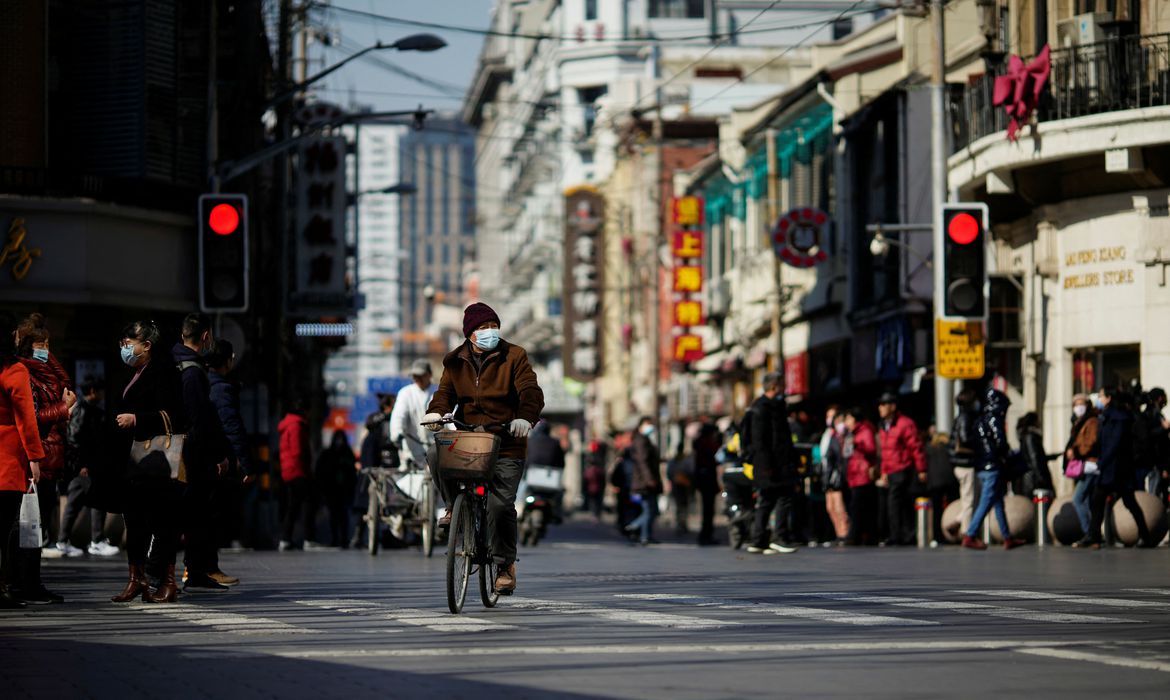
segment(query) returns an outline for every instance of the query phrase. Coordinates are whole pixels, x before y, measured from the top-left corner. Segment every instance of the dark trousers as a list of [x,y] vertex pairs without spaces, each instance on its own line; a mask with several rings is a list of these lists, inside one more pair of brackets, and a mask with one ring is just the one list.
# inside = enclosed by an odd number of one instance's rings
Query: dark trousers
[[793,507],[794,495],[794,488],[790,486],[771,486],[757,489],[757,497],[753,535],[753,542],[756,547],[767,548],[771,540],[768,524],[773,511],[777,511],[776,517],[777,529],[777,539],[783,542],[791,541],[792,534],[788,526],[788,520]]
[[14,559],[18,548],[18,522],[23,493],[19,491],[0,491],[0,590],[4,590],[9,584],[15,581]]
[[598,493],[587,493],[585,497],[586,505],[586,509],[593,514],[594,517],[600,519],[602,512],[604,494],[600,492]]
[[853,544],[874,544],[878,538],[878,522],[879,496],[877,487],[873,483],[850,488],[849,495],[849,505],[850,527],[849,541]]
[[888,493],[889,542],[895,544],[912,544],[915,540],[913,509],[913,500],[911,496],[911,486],[916,477],[916,473],[911,467],[888,475],[889,488]]
[[1148,543],[1150,535],[1144,516],[1136,500],[1132,483],[1120,483],[1116,480],[1113,484],[1106,486],[1098,485],[1093,494],[1091,504],[1091,524],[1089,533],[1085,538],[1092,542],[1100,542],[1103,522],[1106,514],[1108,496],[1117,495],[1135,520],[1139,536],[1139,543]]
[[188,484],[183,500],[182,515],[182,531],[186,539],[184,563],[190,576],[205,575],[219,570],[218,553],[215,536],[215,513],[213,507],[213,499],[216,477],[212,476],[202,476]]
[[347,492],[330,494],[327,501],[331,533],[331,545],[343,547],[348,546],[349,524],[349,513],[352,500]]
[[[62,517],[60,530],[57,538],[59,542],[66,542],[71,539],[72,531],[77,520],[85,506],[81,501],[91,485],[91,479],[86,476],[77,476],[68,483],[66,505]],[[95,543],[105,540],[104,529],[106,513],[91,507],[90,512],[90,541]]]
[[149,548],[152,573],[161,574],[160,568],[174,564],[179,539],[184,488],[181,483],[167,479],[136,479],[127,484],[127,496],[124,517],[126,532],[128,562],[133,565],[146,565]]
[[497,460],[493,473],[488,499],[488,520],[492,533],[492,548],[493,556],[499,566],[506,566],[515,560],[518,534],[515,501],[517,490],[524,471],[524,461],[520,459],[504,458]]
[[701,524],[700,531],[698,536],[700,541],[708,541],[714,538],[714,528],[715,502],[717,493],[717,489],[703,488],[698,491],[701,508]]
[[312,496],[310,486],[310,480],[305,476],[286,482],[287,505],[284,518],[282,540],[292,543],[295,532],[295,527],[298,520],[303,520],[304,538],[308,542],[314,534],[314,525],[315,513],[311,503]]

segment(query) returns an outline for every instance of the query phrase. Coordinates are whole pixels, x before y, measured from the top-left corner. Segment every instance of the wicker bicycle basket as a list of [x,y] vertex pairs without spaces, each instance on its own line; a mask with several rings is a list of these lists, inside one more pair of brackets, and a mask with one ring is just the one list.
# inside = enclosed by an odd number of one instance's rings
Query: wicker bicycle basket
[[463,479],[486,480],[490,478],[497,458],[501,441],[499,437],[489,432],[451,431],[444,430],[437,433],[435,440],[439,477],[447,479]]

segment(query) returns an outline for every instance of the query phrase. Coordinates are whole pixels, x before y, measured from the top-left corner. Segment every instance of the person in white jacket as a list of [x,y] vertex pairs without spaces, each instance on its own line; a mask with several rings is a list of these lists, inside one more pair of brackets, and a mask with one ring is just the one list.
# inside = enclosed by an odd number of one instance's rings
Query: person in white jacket
[[434,439],[432,433],[420,425],[437,386],[432,383],[433,375],[429,362],[420,359],[413,362],[409,372],[414,382],[399,390],[390,421],[390,437],[393,444],[398,445],[403,465],[409,457],[418,466],[427,465],[427,451]]

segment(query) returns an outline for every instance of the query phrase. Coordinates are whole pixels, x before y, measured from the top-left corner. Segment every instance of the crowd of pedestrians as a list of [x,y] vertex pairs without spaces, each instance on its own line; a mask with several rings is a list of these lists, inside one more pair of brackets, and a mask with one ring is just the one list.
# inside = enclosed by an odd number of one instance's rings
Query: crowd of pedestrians
[[[930,509],[929,546],[948,544],[948,533],[963,547],[981,550],[989,545],[983,534],[985,521],[994,517],[1004,549],[1015,549],[1026,542],[1009,521],[1006,497],[1013,494],[1050,501],[1056,491],[1051,465],[1062,458],[1063,475],[1076,483],[1073,500],[1083,536],[1073,547],[1101,548],[1107,509],[1117,500],[1135,517],[1139,547],[1156,546],[1134,492],[1148,489],[1166,508],[1170,471],[1170,422],[1163,416],[1167,395],[1159,387],[1146,392],[1105,387],[1092,395],[1076,395],[1064,454],[1046,454],[1040,416],[1030,411],[1019,417],[1010,436],[1007,418],[1010,402],[1001,380],[959,392],[951,434],[920,426],[899,409],[899,395],[882,393],[872,413],[863,407],[828,406],[823,427],[815,429],[803,406],[790,404],[783,395],[783,375],[765,374],[761,392],[739,420],[724,419],[722,432],[707,417],[679,427],[675,455],[665,463],[665,481],[647,461],[657,459],[654,422],[643,417],[635,430],[589,445],[583,476],[584,503],[599,517],[605,474],[615,498],[618,529],[635,543],[654,544],[652,528],[662,505],[671,504],[677,534],[686,534],[691,500],[697,495],[705,500],[699,543],[712,544],[713,496],[722,485],[715,474],[730,470],[750,477],[754,499],[748,553],[788,553],[803,545],[896,547],[919,544],[917,509]],[[943,522],[944,511],[958,501],[958,522]],[[670,494],[659,499],[665,483]]]

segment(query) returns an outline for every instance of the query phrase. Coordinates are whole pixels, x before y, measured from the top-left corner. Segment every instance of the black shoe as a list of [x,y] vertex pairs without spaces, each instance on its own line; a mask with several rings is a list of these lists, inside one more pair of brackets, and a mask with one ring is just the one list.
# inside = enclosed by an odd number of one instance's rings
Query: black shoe
[[63,597],[52,593],[43,587],[39,590],[31,591],[16,590],[12,592],[12,597],[21,602],[31,605],[46,605],[63,602]]
[[229,587],[221,584],[206,575],[197,575],[187,577],[183,585],[183,590],[187,590],[193,588],[205,590],[217,590],[224,591],[229,590]]
[[25,603],[13,597],[6,585],[0,584],[0,609],[22,609],[27,607]]

